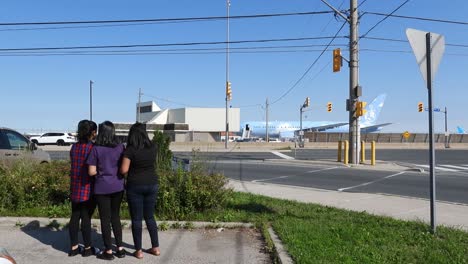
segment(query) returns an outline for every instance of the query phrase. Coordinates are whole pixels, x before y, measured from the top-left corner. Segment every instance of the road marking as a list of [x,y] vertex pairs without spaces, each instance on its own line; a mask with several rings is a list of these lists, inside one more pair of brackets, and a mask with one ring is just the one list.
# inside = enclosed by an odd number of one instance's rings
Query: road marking
[[276,151],[274,151],[270,152],[284,159],[293,160],[294,158],[284,154]]
[[[278,179],[283,179],[285,178],[298,176],[300,175],[291,175],[289,176],[281,176],[272,178],[256,180],[252,180],[251,182],[261,182],[273,180]],[[309,173],[318,172],[338,168],[340,167],[332,167],[331,168],[327,168],[316,170],[308,171],[305,173]]]
[[386,179],[400,175],[406,173],[404,172],[398,172],[400,173],[393,174],[380,179],[374,181],[368,182],[361,184],[349,187],[342,188],[338,189],[339,192],[343,192],[342,191],[351,189],[368,185],[381,181]]
[[[441,171],[456,172],[459,170],[450,169],[437,166],[434,168]],[[430,166],[428,165],[417,165],[417,166],[426,168],[430,168]]]
[[451,168],[464,170],[468,170],[468,168],[466,167],[457,166],[453,165],[440,165],[442,166]]
[[339,168],[340,167],[329,167],[331,168],[327,168],[316,170],[309,171],[306,173],[311,173],[323,171],[328,170]]
[[267,179],[253,180],[250,182],[260,182],[272,180],[277,179],[281,179],[289,177],[290,176],[281,176],[279,177],[269,178]]

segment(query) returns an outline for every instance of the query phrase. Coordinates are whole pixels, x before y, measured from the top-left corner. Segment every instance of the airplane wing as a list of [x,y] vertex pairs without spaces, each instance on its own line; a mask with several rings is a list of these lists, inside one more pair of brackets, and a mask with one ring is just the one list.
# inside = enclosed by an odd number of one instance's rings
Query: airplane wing
[[312,127],[304,128],[303,131],[308,132],[321,132],[338,127],[345,126],[343,125],[348,125],[348,123],[335,123],[333,124],[329,124],[321,126]]
[[361,127],[361,132],[367,132],[367,133],[376,131],[380,130],[380,128],[384,126],[390,125],[393,123],[383,123],[381,124],[374,125],[363,127]]

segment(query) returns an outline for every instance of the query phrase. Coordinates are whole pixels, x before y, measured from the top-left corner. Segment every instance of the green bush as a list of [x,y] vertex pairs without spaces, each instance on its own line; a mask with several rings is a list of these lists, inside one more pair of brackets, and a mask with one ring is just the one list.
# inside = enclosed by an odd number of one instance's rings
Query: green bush
[[156,209],[158,215],[166,219],[183,220],[195,213],[224,206],[233,191],[226,188],[227,178],[220,174],[208,174],[199,167],[195,166],[189,171],[185,171],[180,168],[175,171],[165,171],[159,173],[159,189]]
[[15,210],[40,206],[62,205],[69,197],[69,162],[53,162],[49,164],[38,164],[32,163],[26,160],[22,160],[8,165],[0,164],[0,208],[4,209]]
[[[24,160],[5,165],[0,165],[0,212],[17,215],[28,215],[32,214],[53,217],[67,215],[69,208],[69,177],[70,163],[66,161],[55,161],[49,164],[35,164]],[[159,190],[157,199],[156,212],[159,219],[183,220],[195,213],[224,206],[232,191],[226,188],[227,179],[223,175],[206,173],[202,162],[196,162],[189,171],[185,171],[180,168],[176,171],[172,171],[172,153],[169,148],[170,140],[160,132],[156,132],[153,140],[158,146],[158,157],[156,161],[157,173],[159,177]],[[123,217],[128,217],[128,207],[124,199],[121,208]]]
[[162,133],[161,131],[155,131],[153,137],[152,141],[157,145],[157,157],[155,163],[157,172],[164,171],[170,171],[172,168],[172,159],[173,155],[171,150],[170,149],[170,138]]
[[159,180],[159,188],[156,209],[158,216],[168,219],[179,220],[185,219],[192,214],[225,205],[227,199],[230,195],[232,191],[226,188],[227,179],[222,174],[213,174],[207,173],[202,162],[197,162],[191,167],[190,171],[184,171],[181,166],[175,171],[172,170],[172,153],[170,149],[170,139],[160,131],[156,131],[153,138],[153,142],[158,145],[158,156],[156,162],[156,168]]

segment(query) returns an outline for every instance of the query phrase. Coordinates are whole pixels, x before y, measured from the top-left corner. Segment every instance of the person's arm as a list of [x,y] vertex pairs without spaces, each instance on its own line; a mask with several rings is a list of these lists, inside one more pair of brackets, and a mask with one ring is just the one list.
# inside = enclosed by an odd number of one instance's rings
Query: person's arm
[[125,157],[123,157],[121,166],[120,167],[120,174],[125,175],[128,173],[131,161],[129,158]]
[[97,174],[97,167],[93,165],[89,165],[88,170],[88,175],[91,176],[96,176]]
[[92,148],[92,149],[87,159],[86,163],[88,166],[88,175],[91,176],[96,176],[97,174],[97,152],[96,148]]

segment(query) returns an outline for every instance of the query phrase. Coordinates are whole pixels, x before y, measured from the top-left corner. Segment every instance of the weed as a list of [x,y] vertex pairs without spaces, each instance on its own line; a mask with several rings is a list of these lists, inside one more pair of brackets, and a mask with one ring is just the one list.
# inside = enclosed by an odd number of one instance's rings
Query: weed
[[164,222],[159,223],[158,228],[160,231],[165,231],[169,230],[170,227],[168,223],[164,221]]
[[194,222],[186,222],[183,227],[184,229],[193,230],[195,227],[193,223]]
[[25,224],[18,220],[15,224],[15,227],[24,227],[25,225]]
[[174,222],[171,226],[172,229],[181,229],[182,228],[182,224],[179,222]]

